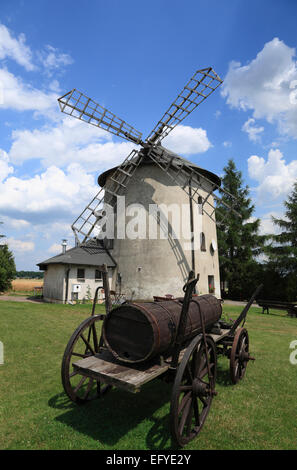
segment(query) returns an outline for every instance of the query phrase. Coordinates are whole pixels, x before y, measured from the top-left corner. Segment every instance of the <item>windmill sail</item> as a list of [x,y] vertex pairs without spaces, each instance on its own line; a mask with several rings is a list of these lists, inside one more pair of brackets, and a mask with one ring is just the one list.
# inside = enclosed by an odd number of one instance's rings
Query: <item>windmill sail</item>
[[[233,211],[237,216],[241,217],[241,215],[235,210],[236,198],[213,181],[209,179],[204,175],[199,174],[196,168],[191,165],[191,163],[175,155],[170,153],[164,148],[160,146],[151,147],[149,153],[149,157],[177,184],[185,191],[191,200],[197,204],[201,203],[203,211],[214,222],[219,225],[222,223],[227,214],[222,212],[219,215],[219,220],[217,220],[216,216],[219,212],[218,208],[213,204],[210,196],[213,197],[214,202],[219,203],[226,209]],[[230,202],[229,204],[214,193],[218,189],[227,196]],[[204,195],[206,186],[208,186],[208,193],[206,197]]]
[[199,70],[194,74],[173,103],[171,105],[149,135],[146,140],[153,143],[160,141],[165,137],[179,124],[219,86],[223,81],[211,67]]
[[95,126],[103,129],[134,143],[139,144],[143,141],[141,141],[142,134],[126,122],[97,103],[90,98],[75,89],[74,89],[69,92],[58,99],[60,110],[64,113]]
[[98,224],[101,217],[101,213],[104,208],[104,204],[107,204],[113,207],[116,202],[116,198],[124,193],[129,180],[133,175],[136,169],[139,165],[143,157],[141,153],[136,150],[133,150],[107,181],[104,187],[100,189],[100,190],[72,224],[72,229],[75,235],[76,243],[80,245],[85,243],[96,235],[95,230],[99,228]]

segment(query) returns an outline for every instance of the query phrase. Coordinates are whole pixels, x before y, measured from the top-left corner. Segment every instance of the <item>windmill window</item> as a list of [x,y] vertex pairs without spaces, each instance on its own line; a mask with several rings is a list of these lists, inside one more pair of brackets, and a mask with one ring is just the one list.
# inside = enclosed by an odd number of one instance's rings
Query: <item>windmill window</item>
[[202,201],[203,203],[202,198],[200,195],[198,198],[198,213],[201,214],[202,214]]
[[206,250],[205,234],[202,232],[201,231],[200,238],[200,247],[201,251],[205,252]]
[[213,275],[209,275],[208,278],[208,283],[209,293],[213,293],[215,292],[214,277]]
[[85,280],[85,269],[79,268],[77,270],[77,280],[81,282],[84,282]]
[[102,279],[102,273],[101,271],[96,269],[95,272],[95,282],[101,281]]

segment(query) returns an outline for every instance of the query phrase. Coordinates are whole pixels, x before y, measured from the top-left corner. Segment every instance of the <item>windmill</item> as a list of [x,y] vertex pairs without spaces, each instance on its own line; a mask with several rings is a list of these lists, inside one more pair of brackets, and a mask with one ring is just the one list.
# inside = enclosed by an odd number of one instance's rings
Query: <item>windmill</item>
[[[210,177],[211,173],[204,171],[197,171],[197,167],[190,162],[173,153],[161,144],[163,139],[222,84],[222,80],[211,67],[196,71],[144,141],[142,134],[126,122],[79,91],[74,89],[62,96],[58,100],[61,111],[82,121],[105,130],[137,145],[140,149],[134,149],[119,166],[115,168],[100,190],[72,224],[72,229],[74,233],[77,245],[83,246],[96,238],[94,234],[100,223],[103,205],[108,204],[114,207],[118,196],[125,195],[128,186],[137,169],[146,162],[154,164],[176,185],[180,187],[187,195],[191,209],[191,228],[193,233],[193,204],[198,204],[205,215],[213,222],[217,224],[215,203],[220,202],[220,205],[228,209],[234,210],[234,198],[229,193],[227,201],[231,201],[230,205],[213,192],[220,188],[220,179]],[[192,267],[195,271],[194,253],[192,250]],[[177,252],[177,247],[173,244],[171,248]]]

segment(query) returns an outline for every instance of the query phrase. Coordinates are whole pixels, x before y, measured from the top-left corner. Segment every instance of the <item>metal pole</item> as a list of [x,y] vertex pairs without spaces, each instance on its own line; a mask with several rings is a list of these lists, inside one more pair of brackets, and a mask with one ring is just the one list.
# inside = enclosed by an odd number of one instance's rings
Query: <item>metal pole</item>
[[[195,274],[195,253],[194,248],[195,244],[194,233],[194,226],[193,207],[192,195],[191,178],[189,181],[189,194],[190,214],[190,223],[191,243],[191,254],[192,270]],[[193,292],[196,294],[196,286],[195,284]]]
[[110,292],[108,278],[108,272],[106,264],[104,264],[102,273],[103,275],[103,285],[105,296],[105,304],[106,314],[108,314],[110,312],[112,304],[111,305]]
[[179,356],[184,340],[185,333],[188,314],[189,306],[192,296],[193,291],[195,286],[198,281],[199,275],[195,279],[195,274],[192,270],[189,274],[188,280],[183,289],[185,293],[180,317],[178,326],[177,331],[176,341],[174,351],[172,355],[172,359],[170,369],[176,369],[178,365]]

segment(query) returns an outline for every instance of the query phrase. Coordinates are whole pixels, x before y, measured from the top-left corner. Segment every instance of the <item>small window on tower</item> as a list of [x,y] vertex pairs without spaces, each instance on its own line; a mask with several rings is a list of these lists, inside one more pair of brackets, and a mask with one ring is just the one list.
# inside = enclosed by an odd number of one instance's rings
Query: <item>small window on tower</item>
[[202,202],[202,198],[200,195],[198,198],[198,213],[201,214],[203,213],[202,204],[203,200]]
[[206,249],[205,234],[202,232],[201,231],[200,238],[200,247],[201,251],[204,251],[205,253]]

